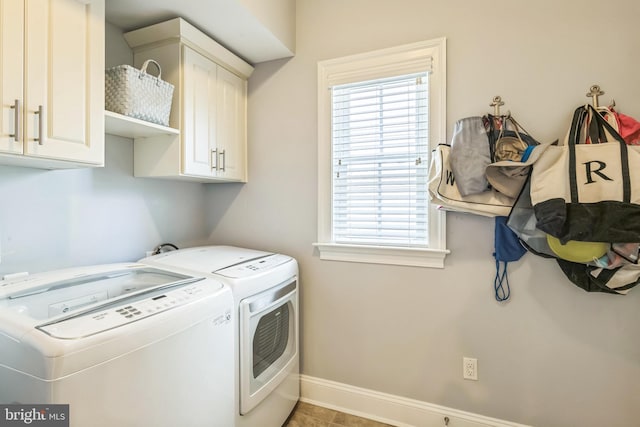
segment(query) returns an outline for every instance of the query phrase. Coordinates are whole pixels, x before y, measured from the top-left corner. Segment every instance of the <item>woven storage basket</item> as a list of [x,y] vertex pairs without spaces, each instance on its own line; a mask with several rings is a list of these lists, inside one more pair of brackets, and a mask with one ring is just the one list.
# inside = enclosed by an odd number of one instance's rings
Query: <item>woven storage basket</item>
[[[174,86],[167,82],[161,80],[161,67],[155,60],[146,60],[140,70],[128,65],[121,65],[107,69],[105,77],[105,109],[114,112],[138,119],[162,125],[168,126]],[[159,71],[157,77],[147,73],[147,68],[150,63],[155,65]]]

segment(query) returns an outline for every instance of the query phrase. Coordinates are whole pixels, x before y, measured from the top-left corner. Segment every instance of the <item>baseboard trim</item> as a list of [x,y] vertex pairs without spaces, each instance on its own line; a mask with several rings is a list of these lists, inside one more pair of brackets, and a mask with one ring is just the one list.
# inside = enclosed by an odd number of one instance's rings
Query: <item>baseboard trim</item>
[[305,375],[301,375],[301,401],[400,427],[445,427],[445,417],[449,418],[449,425],[459,427],[531,427],[525,425],[492,418],[433,404],[335,382]]

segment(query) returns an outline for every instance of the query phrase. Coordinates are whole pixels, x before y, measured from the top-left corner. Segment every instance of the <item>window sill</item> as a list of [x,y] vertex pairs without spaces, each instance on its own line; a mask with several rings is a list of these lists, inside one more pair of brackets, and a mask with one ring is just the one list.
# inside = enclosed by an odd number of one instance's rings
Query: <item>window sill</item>
[[396,247],[353,245],[329,243],[314,243],[313,245],[318,248],[321,260],[328,260],[352,262],[381,264],[411,266],[433,268],[444,268],[444,260],[446,256],[451,251],[444,249],[425,249]]

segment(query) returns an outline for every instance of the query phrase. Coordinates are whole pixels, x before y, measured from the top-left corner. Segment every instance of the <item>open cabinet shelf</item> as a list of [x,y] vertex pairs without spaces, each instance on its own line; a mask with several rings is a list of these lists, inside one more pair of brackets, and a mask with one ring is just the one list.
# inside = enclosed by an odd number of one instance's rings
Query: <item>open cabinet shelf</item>
[[109,111],[105,111],[105,133],[128,138],[144,138],[161,135],[179,135],[179,130],[133,118]]

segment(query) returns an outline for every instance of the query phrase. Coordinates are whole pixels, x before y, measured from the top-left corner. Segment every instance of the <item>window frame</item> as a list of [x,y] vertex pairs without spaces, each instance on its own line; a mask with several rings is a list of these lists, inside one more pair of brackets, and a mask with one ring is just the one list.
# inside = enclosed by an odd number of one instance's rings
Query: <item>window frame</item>
[[332,175],[331,104],[331,87],[338,84],[352,83],[429,70],[429,138],[430,150],[446,140],[446,37],[435,39],[333,59],[318,62],[318,242],[313,245],[318,248],[321,260],[330,260],[423,267],[443,268],[445,256],[450,252],[446,249],[446,213],[429,202],[429,248],[413,247],[383,246],[360,244],[337,244],[332,241],[332,192],[333,180]]

